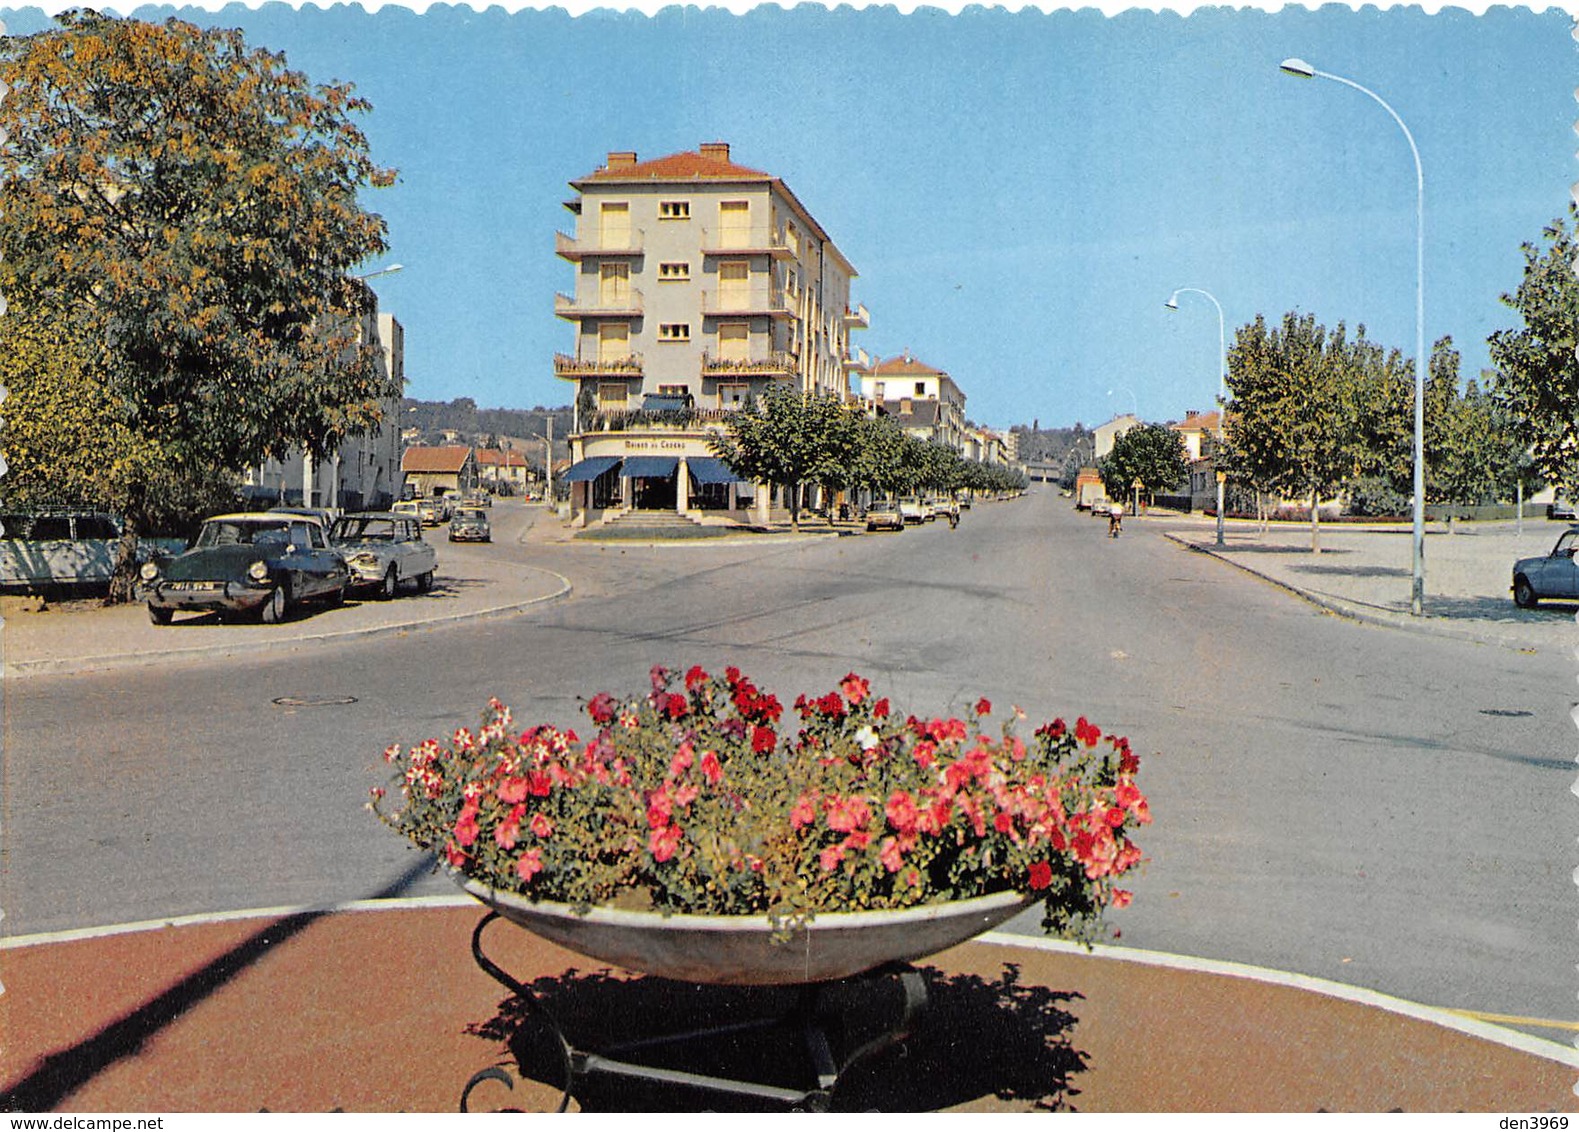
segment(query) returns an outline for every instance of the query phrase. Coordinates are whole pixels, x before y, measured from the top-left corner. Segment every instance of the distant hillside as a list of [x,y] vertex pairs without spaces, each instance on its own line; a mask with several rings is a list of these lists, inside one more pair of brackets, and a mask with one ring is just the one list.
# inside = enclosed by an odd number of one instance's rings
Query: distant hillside
[[1094,433],[1079,422],[1072,427],[1051,429],[1042,429],[1035,427],[1015,426],[1009,430],[1019,437],[1019,458],[1024,462],[1049,463],[1062,463],[1079,443],[1081,463],[1090,463]]
[[403,403],[402,427],[419,429],[424,443],[435,444],[443,443],[445,430],[453,430],[462,442],[477,446],[494,446],[505,440],[515,441],[515,447],[523,447],[527,442],[539,440],[547,434],[547,422],[552,418],[556,457],[562,458],[567,450],[564,443],[571,430],[573,415],[571,406],[549,408],[538,406],[532,409],[478,408],[473,398],[463,397],[447,402],[432,402],[406,398]]

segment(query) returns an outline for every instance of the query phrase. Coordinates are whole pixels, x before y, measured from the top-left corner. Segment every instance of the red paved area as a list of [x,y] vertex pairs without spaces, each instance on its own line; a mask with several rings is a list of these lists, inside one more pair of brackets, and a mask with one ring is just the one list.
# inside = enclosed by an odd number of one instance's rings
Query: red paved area
[[[473,1093],[472,1108],[551,1109],[559,1100],[554,1057],[506,991],[472,964],[469,947],[478,907],[428,907],[212,923],[0,951],[0,1107],[30,1111],[455,1111],[464,1082],[485,1065],[504,1064],[528,1079],[513,1091],[490,1081]],[[1303,990],[1094,957],[975,942],[926,961],[933,1002],[911,1039],[848,1074],[835,1096],[835,1108],[854,1110],[1309,1111],[1313,1110],[1576,1111],[1576,1068],[1425,1022]],[[550,1003],[575,1041],[594,1046],[607,1037],[733,1020],[786,1001],[784,993],[691,987],[612,972],[503,923],[489,928],[489,953]],[[604,1078],[578,1088],[572,1108],[674,1110],[736,1107],[731,1098]],[[768,1074],[798,1073],[795,1049],[757,1037],[714,1045],[732,1064]]]

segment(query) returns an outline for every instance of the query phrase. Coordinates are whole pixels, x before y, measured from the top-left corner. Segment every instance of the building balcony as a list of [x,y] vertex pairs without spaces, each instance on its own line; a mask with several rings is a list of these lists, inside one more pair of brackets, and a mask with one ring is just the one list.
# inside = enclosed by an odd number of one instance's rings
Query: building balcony
[[701,296],[702,314],[707,317],[735,317],[766,316],[776,318],[790,318],[792,313],[783,291],[776,288],[756,287],[737,292],[712,292],[704,290]]
[[710,230],[704,227],[701,233],[702,255],[710,257],[765,255],[778,259],[789,259],[794,257],[793,251],[781,236],[764,228],[741,231]]
[[863,303],[853,308],[847,308],[844,315],[845,327],[853,329],[869,329],[869,314]]
[[768,358],[725,359],[703,354],[701,366],[702,374],[707,377],[723,378],[736,377],[781,377],[797,373],[796,359],[788,353],[774,352]]
[[554,354],[554,372],[557,377],[572,379],[586,377],[615,376],[640,376],[643,372],[643,360],[640,354],[610,359],[580,359],[566,354]]
[[584,242],[562,232],[555,232],[556,252],[560,257],[572,262],[577,262],[589,258],[635,257],[644,254],[644,230],[638,229],[627,234],[623,241],[604,241],[600,235]]
[[618,296],[604,296],[598,295],[586,297],[570,296],[560,293],[555,294],[555,315],[570,320],[601,317],[616,318],[634,318],[643,315],[643,296],[639,290],[632,289]]

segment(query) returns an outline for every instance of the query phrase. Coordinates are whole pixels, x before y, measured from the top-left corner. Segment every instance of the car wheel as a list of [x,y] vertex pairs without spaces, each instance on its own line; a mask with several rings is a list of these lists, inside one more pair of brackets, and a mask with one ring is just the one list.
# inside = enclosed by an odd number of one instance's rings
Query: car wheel
[[147,607],[149,619],[154,625],[165,626],[171,623],[173,611],[169,609],[157,607],[149,603]]
[[384,576],[379,593],[380,600],[391,600],[397,595],[399,581],[396,567],[391,565]]
[[428,571],[418,575],[417,582],[419,592],[426,593],[430,591],[433,587],[434,575],[432,571]]
[[341,585],[328,593],[324,600],[326,605],[330,608],[337,608],[343,604],[345,597],[345,586]]
[[1528,609],[1536,607],[1539,599],[1527,578],[1521,575],[1515,579],[1513,590],[1514,601],[1518,607]]
[[277,624],[285,621],[290,609],[289,583],[282,578],[277,584],[262,608],[261,619],[265,624]]

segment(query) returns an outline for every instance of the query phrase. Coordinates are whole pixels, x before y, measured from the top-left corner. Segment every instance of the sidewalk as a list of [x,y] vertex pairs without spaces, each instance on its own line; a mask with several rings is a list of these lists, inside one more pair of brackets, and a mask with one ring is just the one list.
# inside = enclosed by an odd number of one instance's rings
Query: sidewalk
[[[183,924],[102,937],[16,946],[0,952],[7,992],[0,999],[0,1110],[35,1112],[456,1111],[464,1085],[479,1069],[502,1064],[517,1079],[513,1089],[489,1080],[471,1095],[472,1110],[551,1110],[560,1102],[559,1058],[527,1011],[473,964],[468,946],[481,906],[442,901]],[[1461,1026],[1270,981],[1158,964],[1160,957],[1108,948],[1092,954],[996,933],[924,960],[931,1002],[908,1041],[850,1072],[833,1095],[835,1110],[1027,1111],[1054,1107],[1089,1112],[1220,1111],[1579,1111],[1573,1090],[1579,1054],[1532,1038],[1516,1049]],[[596,1049],[612,1040],[746,1019],[785,1005],[783,991],[691,986],[614,972],[497,922],[485,938],[486,953],[541,997],[579,1047]],[[599,1076],[578,1086],[570,1105],[583,1111],[719,1111],[740,1105],[781,1112],[775,1104]],[[714,1042],[679,1058],[674,1067],[716,1073],[707,1056],[727,1057],[734,1075],[805,1086],[793,1036],[762,1034]],[[882,1014],[878,999],[859,1018]]]
[[213,616],[179,615],[171,626],[152,626],[142,603],[110,608],[81,601],[68,610],[23,611],[12,601],[3,625],[4,676],[13,678],[192,660],[241,652],[291,650],[311,641],[372,636],[520,610],[570,593],[570,580],[553,571],[524,564],[494,551],[500,543],[543,544],[567,541],[568,535],[546,511],[520,504],[501,503],[495,507],[494,545],[460,547],[447,542],[443,527],[424,535],[436,543],[440,561],[433,590],[417,594],[407,582],[393,601],[350,598],[338,609],[307,605],[284,624],[220,623]]
[[1231,521],[1225,525],[1225,547],[1216,547],[1213,521],[1159,515],[1139,521],[1169,525],[1164,536],[1190,549],[1209,554],[1293,592],[1330,612],[1366,623],[1529,651],[1570,650],[1579,640],[1574,618],[1579,603],[1545,602],[1532,611],[1515,607],[1510,592],[1514,560],[1547,553],[1567,525],[1526,519],[1521,536],[1512,523],[1464,524],[1452,535],[1440,524],[1428,525],[1425,541],[1425,595],[1422,617],[1410,615],[1413,533],[1408,525],[1354,527],[1347,524],[1322,524],[1320,535],[1321,554],[1311,554],[1309,524],[1274,524],[1264,536],[1254,522]]

